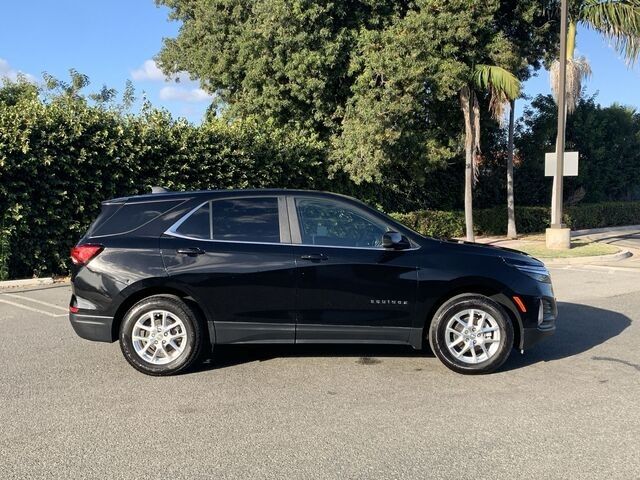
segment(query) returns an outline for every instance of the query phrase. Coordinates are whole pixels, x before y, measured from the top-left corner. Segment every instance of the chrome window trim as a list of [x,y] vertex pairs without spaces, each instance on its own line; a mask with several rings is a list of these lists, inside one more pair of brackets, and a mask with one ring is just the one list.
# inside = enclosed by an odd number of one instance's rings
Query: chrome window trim
[[268,245],[282,245],[300,247],[327,248],[336,249],[345,249],[368,250],[382,252],[399,252],[420,250],[420,246],[400,250],[388,249],[381,247],[362,247],[342,246],[322,245],[318,245],[294,243],[272,242],[243,241],[237,240],[204,239],[186,236],[167,230],[165,234],[169,236],[191,240],[198,241],[216,243],[230,243],[245,244]]
[[[199,209],[206,204],[218,200],[229,200],[237,198],[264,198],[264,196],[248,197],[239,196],[234,197],[215,199],[210,199],[199,204],[166,230],[164,234],[170,236],[191,240],[204,242],[223,243],[251,244],[260,245],[282,245],[302,247],[341,249],[346,249],[365,250],[383,252],[399,252],[420,250],[421,245],[413,246],[416,243],[409,240],[413,247],[401,250],[387,249],[383,247],[361,247],[349,246],[327,245],[320,245],[296,243],[290,240],[289,242],[265,242],[215,239],[204,239],[183,235],[176,232],[180,225]],[[291,229],[295,228],[292,221],[289,225]],[[291,204],[289,204],[287,209],[290,215]],[[212,214],[212,209],[210,205],[210,217]],[[276,199],[281,196],[275,196]],[[287,197],[288,200],[293,198]]]
[[[198,240],[211,240],[209,239],[199,239],[194,237],[190,237],[179,234],[176,231],[186,220],[198,210],[206,204],[210,202],[210,200],[206,200],[208,201],[203,202],[188,212],[181,218],[167,229],[164,233],[183,238]],[[211,207],[210,210],[211,213]]]

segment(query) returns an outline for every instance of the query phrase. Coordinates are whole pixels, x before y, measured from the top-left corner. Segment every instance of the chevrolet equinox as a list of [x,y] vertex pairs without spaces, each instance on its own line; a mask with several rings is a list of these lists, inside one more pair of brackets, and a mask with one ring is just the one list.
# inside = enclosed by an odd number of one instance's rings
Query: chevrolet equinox
[[445,366],[457,372],[469,374],[488,373],[500,367],[513,349],[523,350],[554,331],[557,310],[549,273],[541,262],[516,250],[425,237],[353,198],[324,192],[285,190],[259,190],[171,192],[161,192],[103,201],[101,213],[70,254],[73,262],[69,321],[78,335],[89,340],[111,342],[118,340],[124,357],[136,369],[149,375],[168,375],[183,371],[221,344],[274,343],[348,343],[407,344],[419,350],[427,343]]

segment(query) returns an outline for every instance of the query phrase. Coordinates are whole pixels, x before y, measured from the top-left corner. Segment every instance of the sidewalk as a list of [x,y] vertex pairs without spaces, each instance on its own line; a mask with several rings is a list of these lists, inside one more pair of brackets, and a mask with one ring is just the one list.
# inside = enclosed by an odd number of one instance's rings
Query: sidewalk
[[[572,232],[572,241],[583,241],[607,244],[620,248],[620,252],[614,254],[566,258],[542,258],[544,262],[550,264],[592,264],[640,269],[640,224],[626,227],[616,227],[608,229],[601,229],[583,230]],[[538,243],[544,246],[545,238],[544,234],[525,235],[513,241],[502,236],[477,237],[476,242],[520,250],[526,245]]]

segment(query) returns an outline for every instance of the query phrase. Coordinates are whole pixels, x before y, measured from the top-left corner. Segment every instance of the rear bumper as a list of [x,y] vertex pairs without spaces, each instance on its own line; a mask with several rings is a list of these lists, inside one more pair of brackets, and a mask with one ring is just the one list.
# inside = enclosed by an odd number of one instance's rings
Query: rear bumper
[[104,342],[114,342],[112,331],[113,317],[92,315],[73,313],[69,313],[69,319],[72,326],[77,335],[88,340]]

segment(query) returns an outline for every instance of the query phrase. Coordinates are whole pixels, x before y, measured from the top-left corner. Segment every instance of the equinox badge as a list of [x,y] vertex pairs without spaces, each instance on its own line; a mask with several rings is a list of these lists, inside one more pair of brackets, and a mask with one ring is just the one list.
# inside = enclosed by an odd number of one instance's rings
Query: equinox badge
[[406,300],[401,300],[381,299],[371,299],[370,302],[372,304],[393,305],[408,305],[409,302]]

